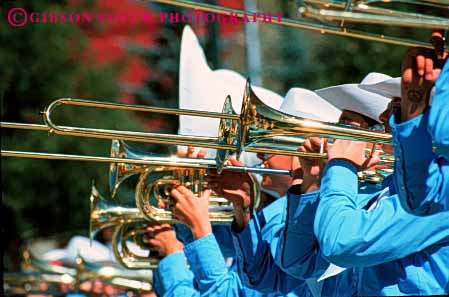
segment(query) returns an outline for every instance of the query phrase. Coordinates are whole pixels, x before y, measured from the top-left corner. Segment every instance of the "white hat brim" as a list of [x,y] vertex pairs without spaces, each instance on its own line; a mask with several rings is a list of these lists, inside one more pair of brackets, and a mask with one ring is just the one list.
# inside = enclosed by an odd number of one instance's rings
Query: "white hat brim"
[[314,92],[310,90],[301,88],[292,88],[287,93],[280,107],[281,111],[298,117],[327,122],[338,122],[341,112],[341,111]]
[[372,84],[361,84],[359,87],[364,90],[386,97],[386,98],[401,97],[401,79],[402,78],[399,77],[395,78],[391,78],[387,80],[378,83]]
[[336,107],[341,110],[349,110],[366,116],[378,122],[380,114],[385,111],[390,101],[389,99],[383,96],[361,89],[358,84],[346,84],[344,85],[335,86],[322,89],[316,91],[317,94]]
[[376,121],[379,121],[379,117],[386,109],[393,96],[400,92],[400,79],[398,89],[398,79],[381,73],[372,72],[366,75],[360,84],[346,84],[329,87],[317,90],[316,93],[330,103],[339,109],[352,111],[366,116]]

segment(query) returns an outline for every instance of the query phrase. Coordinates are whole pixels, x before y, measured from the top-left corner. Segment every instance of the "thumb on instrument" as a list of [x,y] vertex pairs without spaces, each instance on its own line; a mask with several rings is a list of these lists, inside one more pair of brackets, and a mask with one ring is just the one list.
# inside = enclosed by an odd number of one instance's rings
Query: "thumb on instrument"
[[229,161],[230,162],[232,166],[244,166],[246,165],[242,162],[234,158],[230,158]]
[[367,169],[368,168],[372,167],[379,164],[381,160],[378,153],[376,152],[374,152],[369,158],[368,157],[364,163],[363,167]]
[[201,199],[206,199],[208,200],[211,194],[211,190],[209,189],[208,189],[204,191],[201,197]]

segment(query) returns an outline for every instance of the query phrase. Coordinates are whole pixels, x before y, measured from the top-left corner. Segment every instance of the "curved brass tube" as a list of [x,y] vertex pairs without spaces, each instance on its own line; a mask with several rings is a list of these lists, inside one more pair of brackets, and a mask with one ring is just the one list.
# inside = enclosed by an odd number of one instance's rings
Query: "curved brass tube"
[[[148,221],[142,221],[138,222],[128,223],[118,225],[115,229],[112,242],[112,247],[114,255],[121,265],[129,269],[156,269],[158,264],[161,259],[158,255],[151,255],[154,253],[148,245],[146,246],[142,244],[143,236],[147,233],[146,228]],[[128,246],[130,242],[134,244],[143,251],[145,250],[149,251],[147,255],[139,255]]]
[[[209,170],[217,169],[216,161],[212,159],[185,158],[174,156],[166,156],[139,151],[129,146],[125,143],[117,140],[113,140],[111,146],[111,158],[123,158],[123,162],[111,163],[109,171],[109,187],[111,192],[111,196],[114,197],[118,188],[122,182],[132,175],[139,174],[145,171],[149,167],[153,166],[154,167],[171,167],[173,171],[194,170],[199,170],[203,169],[204,173]],[[245,172],[259,174],[286,175],[291,175],[291,171],[258,167],[249,167],[225,165],[222,170],[237,172]],[[126,161],[130,159],[147,161],[149,162],[158,160],[158,162],[154,162],[151,164],[131,164]]]
[[112,263],[89,263],[85,261],[80,257],[77,258],[74,267],[70,267],[55,265],[34,256],[27,249],[23,253],[23,261],[22,266],[24,271],[20,273],[10,274],[6,280],[11,286],[21,284],[25,287],[26,284],[32,285],[41,282],[59,284],[66,284],[71,285],[78,289],[80,283],[87,281],[100,280],[106,283],[123,288],[144,291],[151,291],[152,287],[151,283],[152,279],[152,275],[148,273],[150,271],[135,271],[120,268]]
[[[161,223],[181,223],[173,215],[172,211],[167,208],[169,202],[162,199],[165,196],[159,192],[160,180],[169,179],[173,179],[182,184],[188,183],[191,188],[197,188],[193,190],[196,195],[200,195],[202,191],[202,180],[201,176],[205,173],[197,170],[190,169],[186,176],[189,180],[178,179],[180,177],[173,177],[173,172],[177,168],[169,167],[162,167],[149,167],[140,175],[139,180],[136,186],[135,195],[136,204],[147,220],[154,221]],[[210,204],[209,219],[212,224],[228,224],[232,223],[234,214],[231,206],[229,206],[227,201],[223,202],[222,200],[212,196],[210,199]],[[259,185],[254,179],[252,191],[253,195],[253,206],[257,207],[260,196]],[[163,208],[159,204],[163,204],[167,207]]]

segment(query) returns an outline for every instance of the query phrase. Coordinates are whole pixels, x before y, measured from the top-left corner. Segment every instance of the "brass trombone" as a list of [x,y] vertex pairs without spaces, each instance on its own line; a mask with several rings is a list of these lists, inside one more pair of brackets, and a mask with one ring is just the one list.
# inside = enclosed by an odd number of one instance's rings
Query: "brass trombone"
[[[111,173],[110,185],[117,185],[126,177],[132,175],[132,171],[136,173],[143,171],[143,165],[148,166],[169,166],[181,168],[212,169],[217,169],[215,160],[209,159],[204,159],[184,158],[173,156],[165,156],[146,154],[132,150],[126,150],[124,154],[111,147],[111,157],[94,156],[37,152],[1,150],[0,155],[3,157],[15,157],[56,160],[87,161],[113,164],[110,169]],[[282,170],[254,167],[232,166],[224,165],[223,170],[239,172],[248,172],[260,174],[276,174],[287,175],[292,173],[287,170]],[[50,132],[50,128],[46,125],[4,122],[0,122],[0,128],[9,128]],[[179,135],[166,134],[162,134],[168,137]],[[71,129],[76,127],[63,127],[63,128]],[[117,176],[119,180],[116,180]]]
[[[132,105],[116,103],[63,98],[52,102],[43,113],[44,121],[49,128],[47,132],[62,135],[66,135],[93,138],[108,139],[114,140],[114,139],[130,141],[154,143],[174,145],[183,145],[216,149],[219,151],[218,155],[227,155],[238,150],[231,135],[239,134],[240,124],[240,116],[235,113],[232,109],[231,99],[227,97],[223,113],[210,112],[180,109],[161,108],[152,106]],[[55,109],[63,105],[69,105],[96,108],[145,112],[195,116],[202,117],[221,118],[219,138],[213,137],[182,135],[128,131],[63,126],[57,125],[52,121],[51,116]],[[273,145],[268,146],[258,145],[255,147],[248,147],[245,151],[252,152],[261,152],[277,154],[285,154],[313,158],[321,158],[326,157],[322,154],[305,153],[289,150],[283,150],[284,143],[280,143],[280,148],[273,148]],[[223,168],[225,160],[221,159],[216,161],[219,171]]]
[[[239,156],[242,151],[287,155],[312,158],[325,158],[326,154],[314,153],[303,153],[286,147],[282,140],[277,146],[276,137],[291,137],[316,136],[338,138],[383,143],[391,143],[391,135],[343,125],[304,119],[281,112],[266,105],[254,94],[248,81],[245,88],[245,93],[241,112],[239,117],[232,109],[231,99],[228,97],[225,101],[222,113],[175,109],[84,100],[78,99],[59,99],[50,104],[44,112],[44,121],[48,125],[50,133],[87,137],[167,144],[187,145],[217,149],[217,166],[220,172],[229,155],[234,152]],[[126,110],[163,113],[168,114],[221,118],[218,138],[212,137],[180,135],[88,128],[59,126],[51,120],[52,113],[58,107],[64,105],[71,105],[95,108]],[[270,145],[263,145],[263,141],[271,141]]]
[[[372,33],[366,31],[350,29],[347,25],[349,23],[356,23],[375,24],[385,26],[401,26],[412,27],[418,29],[440,29],[445,30],[449,29],[449,22],[447,18],[425,14],[416,13],[412,13],[391,8],[384,8],[385,3],[391,5],[397,2],[423,7],[438,8],[442,11],[447,11],[449,4],[447,0],[392,0],[388,1],[372,0],[346,0],[342,1],[330,0],[301,0],[299,4],[298,10],[303,18],[299,19],[283,18],[279,20],[272,20],[272,24],[285,26],[299,29],[315,31],[324,34],[329,34],[385,43],[410,47],[417,46],[434,48],[429,42],[425,42],[381,34]],[[230,14],[242,18],[247,16],[253,17],[254,12],[235,9],[188,0],[149,0],[153,2],[200,10],[212,13],[225,14]]]
[[[373,24],[395,26],[411,27],[423,29],[449,29],[449,20],[446,18],[420,13],[415,13],[391,9],[378,6],[379,3],[385,3],[385,1],[375,0],[347,0],[343,1],[327,0],[303,0],[300,5],[299,12],[303,17],[310,18],[323,19],[327,21]],[[448,10],[449,2],[445,1],[409,0],[394,0],[388,1],[390,5],[399,2],[403,4]]]
[[[165,165],[192,168],[210,168],[215,167],[219,172],[225,168],[225,162],[232,153],[236,152],[238,158],[242,151],[286,155],[311,158],[327,158],[325,153],[305,153],[295,150],[304,137],[313,136],[348,139],[380,143],[391,143],[391,135],[345,125],[329,123],[301,118],[281,112],[266,105],[253,91],[248,80],[246,85],[240,116],[233,110],[230,97],[226,98],[222,113],[177,109],[84,100],[78,99],[59,99],[50,104],[44,112],[44,120],[48,127],[40,125],[13,123],[1,123],[1,128],[12,128],[42,130],[57,134],[94,138],[127,140],[141,142],[184,145],[217,149],[215,166],[209,161],[198,161],[197,159],[181,158],[152,157],[139,160],[129,158],[125,159],[115,158],[23,152],[1,151],[2,156],[8,156],[53,159],[76,160],[149,165]],[[94,108],[126,110],[206,117],[221,118],[217,137],[211,137],[154,133],[63,126],[57,125],[52,121],[51,116],[55,109],[63,105],[71,105]],[[284,174],[271,169],[242,167],[238,168],[227,167],[226,170],[242,171],[271,174]]]

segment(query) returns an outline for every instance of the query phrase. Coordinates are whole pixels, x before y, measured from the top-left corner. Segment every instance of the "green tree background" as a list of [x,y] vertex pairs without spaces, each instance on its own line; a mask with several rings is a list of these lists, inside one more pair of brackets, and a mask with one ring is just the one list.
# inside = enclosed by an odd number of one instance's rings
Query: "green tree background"
[[[12,1],[2,2],[1,11],[0,36],[2,43],[0,47],[0,92],[2,121],[42,123],[39,112],[53,100],[64,97],[83,98],[118,102],[120,87],[116,82],[120,70],[127,65],[111,64],[98,68],[80,63],[76,57],[88,50],[87,35],[76,24],[28,26],[13,28],[5,24],[6,13],[10,7],[24,7],[34,11],[67,10],[66,1]],[[56,161],[14,158],[2,158],[2,233],[7,238],[25,240],[59,234],[88,234],[89,199],[91,180],[96,179],[102,193],[107,193],[108,165],[88,162]],[[331,85],[361,81],[366,74],[375,71],[398,77],[400,73],[401,60],[406,51],[405,47],[332,36],[265,24],[260,24],[260,36],[263,53],[263,86],[284,95],[292,87],[315,89]],[[144,57],[153,74],[143,87],[135,91],[136,103],[172,107],[177,107],[177,83],[180,37],[183,24],[172,25],[164,24],[159,33],[156,46],[150,50],[133,47],[128,49]],[[2,129],[2,149],[108,156],[110,141],[51,135],[43,132],[12,131],[8,129]],[[221,66],[246,74],[245,50],[248,45],[244,44],[243,29],[224,38],[218,30],[207,30],[200,38],[209,58],[218,54]],[[141,118],[146,116],[127,113],[84,110],[77,108],[67,108],[60,112],[56,119],[67,125],[76,125],[126,129],[143,129]],[[294,1],[258,1],[259,11],[282,11],[283,15],[293,17],[297,14]],[[384,34],[388,31],[412,38],[425,39],[427,32],[416,32],[409,29],[380,29]],[[177,128],[177,118],[163,117],[164,132],[174,132]],[[131,179],[122,191],[123,197],[132,197],[135,179]],[[167,147],[148,145],[139,147],[152,151],[167,152]],[[184,11],[168,5],[151,6],[153,10]],[[210,48],[216,48],[218,53],[210,53]],[[94,1],[84,1],[84,5],[89,5]]]
[[[15,28],[5,25],[6,13],[10,7],[22,7],[32,11],[69,11],[63,0],[47,3],[40,1],[2,2],[2,23],[0,27],[0,35],[2,42],[0,49],[0,66],[1,72],[0,89],[2,121],[34,123],[43,124],[39,112],[53,100],[66,97],[117,101],[119,90],[116,82],[119,71],[124,65],[114,64],[98,68],[85,66],[78,58],[87,48],[87,37],[77,25],[68,23],[61,25],[30,25]],[[90,184],[93,179],[97,180],[102,190],[106,192],[108,165],[88,162],[54,161],[18,158],[2,158],[2,232],[9,238],[28,240],[43,236],[61,235],[65,237],[75,234],[87,235],[88,229]],[[50,135],[44,132],[32,132],[2,129],[2,149],[29,151],[108,156],[110,141],[96,140]],[[56,119],[68,124],[77,124],[93,126],[99,122],[106,127],[113,127],[120,123],[120,128],[134,128],[138,125],[133,115],[113,112],[88,111],[81,109],[65,109],[58,112]],[[11,214],[10,219],[6,222],[7,212]]]

